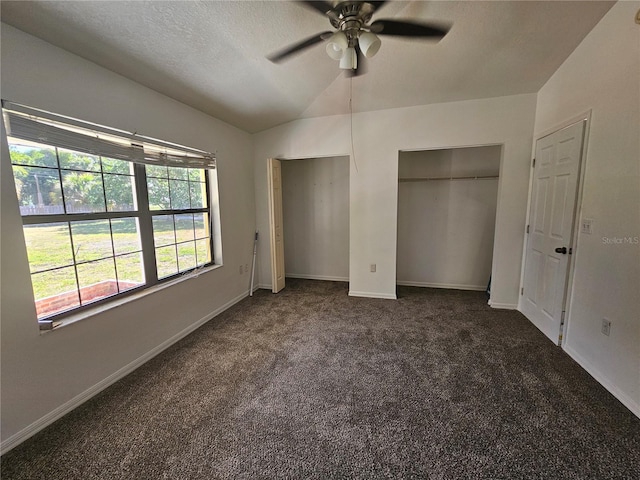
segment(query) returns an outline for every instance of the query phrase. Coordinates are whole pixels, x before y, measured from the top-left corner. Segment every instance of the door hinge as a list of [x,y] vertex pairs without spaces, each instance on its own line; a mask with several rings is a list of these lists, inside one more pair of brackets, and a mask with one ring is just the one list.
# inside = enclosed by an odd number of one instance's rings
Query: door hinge
[[532,161],[532,167],[535,168],[536,161],[535,157]]
[[572,247],[570,247],[568,253],[571,254],[572,254]]
[[530,230],[530,225],[527,225],[526,228],[526,233],[529,234]]
[[560,323],[561,329],[564,325],[565,321],[565,311],[562,311],[561,314],[561,318]]
[[524,287],[522,287],[521,290],[521,295],[525,294],[524,293]]

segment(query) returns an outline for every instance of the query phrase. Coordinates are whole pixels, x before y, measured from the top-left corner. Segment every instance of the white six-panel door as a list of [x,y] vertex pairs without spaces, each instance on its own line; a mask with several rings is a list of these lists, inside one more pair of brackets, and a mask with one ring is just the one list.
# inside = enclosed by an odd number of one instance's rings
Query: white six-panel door
[[530,214],[521,307],[522,313],[555,343],[560,344],[562,336],[562,324],[567,287],[568,272],[572,241],[580,163],[582,150],[585,121],[581,121],[537,140]]

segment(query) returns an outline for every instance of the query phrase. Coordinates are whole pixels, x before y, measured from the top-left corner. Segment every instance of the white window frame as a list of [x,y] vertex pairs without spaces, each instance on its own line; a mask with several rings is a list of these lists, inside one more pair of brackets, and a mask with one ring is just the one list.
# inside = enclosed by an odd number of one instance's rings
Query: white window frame
[[[138,228],[145,282],[141,285],[95,301],[90,301],[77,307],[37,319],[41,330],[49,330],[66,318],[92,308],[112,302],[121,302],[123,297],[137,293],[215,265],[214,238],[217,234],[214,229],[218,222],[217,202],[212,195],[211,180],[217,184],[217,176],[208,173],[217,166],[214,154],[195,149],[62,116],[3,100],[2,104],[9,145],[25,141],[55,148],[57,167],[42,167],[57,171],[62,186],[62,170],[58,154],[58,148],[91,154],[95,156],[132,162],[132,172],[134,184],[134,211],[110,211],[86,213],[67,213],[65,200],[62,194],[65,213],[21,215],[24,226],[55,223],[67,223],[92,220],[107,220],[125,218],[137,218]],[[153,224],[153,217],[165,215],[201,214],[208,215],[209,262],[159,279],[156,264]],[[206,207],[196,208],[150,209],[145,165],[155,165],[172,167],[204,169]],[[84,262],[78,262],[72,247],[73,265],[76,276],[76,288],[81,291],[76,268]],[[104,189],[104,174],[101,170],[101,175]],[[180,242],[175,241],[176,251]]]

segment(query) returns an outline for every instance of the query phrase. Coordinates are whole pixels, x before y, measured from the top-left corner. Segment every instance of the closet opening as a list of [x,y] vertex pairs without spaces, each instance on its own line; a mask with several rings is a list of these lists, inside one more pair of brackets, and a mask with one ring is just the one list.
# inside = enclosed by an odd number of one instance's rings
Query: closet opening
[[282,192],[285,277],[349,282],[349,156],[344,156],[282,160]]
[[502,145],[399,152],[398,184],[397,285],[488,291],[492,267],[499,173],[502,153]]

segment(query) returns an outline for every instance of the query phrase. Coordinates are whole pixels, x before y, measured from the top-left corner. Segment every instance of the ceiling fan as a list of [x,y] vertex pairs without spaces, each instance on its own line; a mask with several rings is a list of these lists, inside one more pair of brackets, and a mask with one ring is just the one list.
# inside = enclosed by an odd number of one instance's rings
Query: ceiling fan
[[278,63],[284,61],[291,56],[320,42],[327,41],[326,50],[329,57],[340,62],[340,68],[346,70],[347,76],[356,76],[365,72],[364,65],[364,58],[369,58],[375,55],[381,46],[381,42],[377,35],[385,35],[416,38],[440,39],[446,35],[450,27],[440,24],[432,24],[384,19],[371,21],[373,14],[387,2],[383,1],[340,1],[336,2],[303,0],[298,2],[326,16],[336,31],[325,31],[296,43],[267,57],[271,62]]

